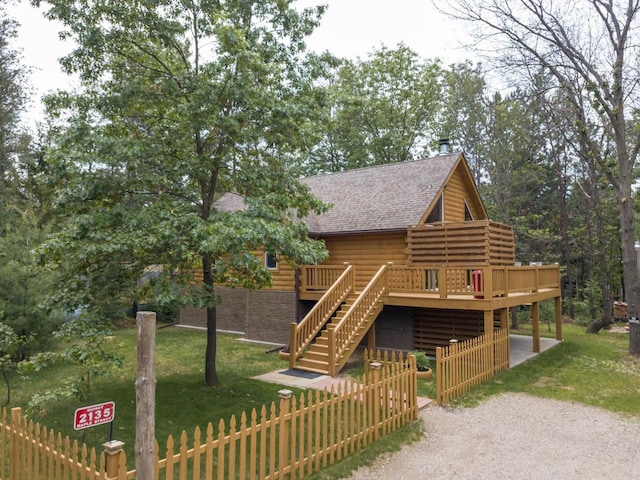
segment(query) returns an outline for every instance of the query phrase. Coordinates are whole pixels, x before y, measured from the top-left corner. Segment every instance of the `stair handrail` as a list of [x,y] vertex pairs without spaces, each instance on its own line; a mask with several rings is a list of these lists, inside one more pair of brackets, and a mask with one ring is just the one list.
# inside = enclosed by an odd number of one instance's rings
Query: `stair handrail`
[[290,326],[289,359],[290,368],[293,368],[296,360],[300,357],[306,348],[329,320],[345,299],[354,288],[355,284],[355,277],[353,265],[346,265],[346,269],[342,273],[301,321],[297,323],[293,321]]
[[337,363],[351,341],[358,329],[367,318],[372,311],[379,306],[380,298],[388,291],[387,272],[392,263],[388,263],[381,267],[360,294],[338,323],[328,328],[329,344],[329,352],[328,356],[329,362],[328,368],[331,376],[335,376]]

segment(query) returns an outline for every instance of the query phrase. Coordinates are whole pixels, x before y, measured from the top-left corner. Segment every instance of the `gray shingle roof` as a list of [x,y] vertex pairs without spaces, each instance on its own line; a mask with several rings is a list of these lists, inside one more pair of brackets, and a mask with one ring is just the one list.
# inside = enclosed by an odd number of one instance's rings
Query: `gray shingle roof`
[[[321,215],[314,215],[304,219],[312,235],[398,230],[404,230],[410,225],[416,225],[428,209],[462,155],[460,152],[414,161],[382,165],[301,179],[316,197],[333,205],[329,211]],[[235,194],[225,194],[215,205],[222,210],[237,210],[243,208],[242,197]]]

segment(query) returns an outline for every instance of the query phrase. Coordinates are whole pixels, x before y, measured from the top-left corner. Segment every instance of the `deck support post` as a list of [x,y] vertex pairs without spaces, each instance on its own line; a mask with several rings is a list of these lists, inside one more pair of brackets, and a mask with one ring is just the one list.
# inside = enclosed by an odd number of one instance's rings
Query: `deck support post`
[[503,329],[508,328],[509,314],[509,309],[507,308],[503,308],[498,311],[499,312],[500,328]]
[[531,307],[532,319],[532,324],[533,346],[533,352],[540,353],[540,306],[539,302],[533,302]]
[[555,298],[555,312],[556,340],[562,341],[563,337],[562,326],[562,301],[560,296]]
[[484,334],[487,335],[492,333],[494,329],[494,321],[493,310],[486,310],[482,313],[484,313],[484,319],[483,317],[484,325]]

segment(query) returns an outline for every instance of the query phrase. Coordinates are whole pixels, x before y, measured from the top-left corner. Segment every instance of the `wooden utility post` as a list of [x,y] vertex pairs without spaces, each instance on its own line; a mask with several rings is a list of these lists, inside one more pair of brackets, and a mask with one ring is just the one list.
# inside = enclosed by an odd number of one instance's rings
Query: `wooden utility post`
[[155,442],[155,389],[156,385],[155,366],[155,338],[156,314],[152,312],[137,312],[136,318],[137,324],[137,369],[135,385],[136,395],[136,418],[135,455],[136,476],[137,480],[153,480],[155,476],[155,454],[154,450]]

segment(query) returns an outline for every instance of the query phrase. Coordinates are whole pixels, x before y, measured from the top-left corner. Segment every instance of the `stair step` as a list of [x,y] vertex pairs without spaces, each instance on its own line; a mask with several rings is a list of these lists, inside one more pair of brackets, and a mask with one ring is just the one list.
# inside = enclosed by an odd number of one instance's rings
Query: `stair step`
[[300,369],[321,373],[328,374],[328,368],[327,361],[322,362],[322,361],[308,359],[306,358],[301,358],[298,362],[296,367]]
[[328,361],[328,352],[314,351],[310,350],[306,352],[305,352],[302,358],[302,359],[306,359],[311,360],[323,362],[326,365]]

